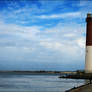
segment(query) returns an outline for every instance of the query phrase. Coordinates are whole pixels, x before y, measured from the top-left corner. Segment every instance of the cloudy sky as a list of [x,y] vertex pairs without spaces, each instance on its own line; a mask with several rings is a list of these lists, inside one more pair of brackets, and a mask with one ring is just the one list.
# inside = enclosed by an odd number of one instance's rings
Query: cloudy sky
[[86,28],[86,24],[85,20],[87,12],[92,12],[92,1],[90,0],[18,0],[0,0],[0,70],[71,70],[84,69],[85,57],[85,42]]

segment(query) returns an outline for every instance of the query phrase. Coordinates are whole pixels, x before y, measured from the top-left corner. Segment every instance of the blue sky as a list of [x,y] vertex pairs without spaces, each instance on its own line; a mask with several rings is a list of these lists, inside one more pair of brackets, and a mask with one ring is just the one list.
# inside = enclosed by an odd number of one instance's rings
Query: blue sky
[[85,42],[86,28],[86,24],[85,19],[88,12],[92,12],[92,1],[90,0],[18,0],[0,0],[0,70],[71,70],[84,69],[85,57]]

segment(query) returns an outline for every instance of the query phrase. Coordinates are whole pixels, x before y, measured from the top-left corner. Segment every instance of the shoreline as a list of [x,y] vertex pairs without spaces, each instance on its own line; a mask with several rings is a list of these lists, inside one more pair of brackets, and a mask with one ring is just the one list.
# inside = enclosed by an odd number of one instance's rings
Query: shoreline
[[[85,89],[83,88],[91,85],[92,85],[92,82],[91,84],[89,83],[76,87],[74,87],[70,89],[65,91],[66,92],[84,92],[79,90],[83,89]],[[89,92],[91,92],[90,90]]]
[[32,73],[36,74],[34,73],[43,74],[41,73],[48,74],[60,74],[58,75],[64,74],[68,74],[75,73],[75,71],[46,71],[42,70],[36,71],[19,71],[21,70],[17,71],[16,70],[14,71],[0,71],[0,74],[5,73],[3,74],[8,73],[6,74],[11,73],[11,74],[18,73],[18,74],[21,73],[19,74],[26,73],[27,74],[28,72],[28,74]]

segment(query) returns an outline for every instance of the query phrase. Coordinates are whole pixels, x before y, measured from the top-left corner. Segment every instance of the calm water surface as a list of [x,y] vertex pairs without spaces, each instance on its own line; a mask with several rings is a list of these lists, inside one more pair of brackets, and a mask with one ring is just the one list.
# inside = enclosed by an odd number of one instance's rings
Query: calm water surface
[[34,74],[36,75],[32,74],[28,75],[29,74],[21,74],[23,75],[15,74],[0,74],[0,92],[64,92],[64,91],[69,89],[75,86],[75,87],[81,85],[85,83],[85,81],[83,80],[67,79],[59,79],[58,76],[60,75],[48,75],[50,74],[46,75],[42,74],[43,75]]

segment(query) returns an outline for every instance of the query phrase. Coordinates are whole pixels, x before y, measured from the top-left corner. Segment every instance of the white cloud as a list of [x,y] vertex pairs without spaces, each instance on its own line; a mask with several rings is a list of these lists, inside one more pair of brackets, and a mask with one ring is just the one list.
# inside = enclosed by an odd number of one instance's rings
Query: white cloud
[[[84,57],[85,49],[85,37],[82,35],[84,34],[86,29],[85,28],[85,27],[75,23],[65,24],[67,25],[60,23],[58,25],[53,28],[45,30],[43,36],[45,36],[49,38],[49,40],[44,39],[44,41],[43,39],[41,43],[40,41],[40,45],[41,45],[49,50],[56,51],[54,52],[63,53],[59,55],[62,56],[62,54],[65,55],[70,58],[71,57],[73,59],[77,59],[75,60],[82,58],[80,57]],[[49,36],[46,36],[47,35]]]
[[75,37],[77,35],[73,33],[69,33],[71,34],[65,34],[64,37]]
[[[51,50],[57,52],[58,54],[60,54],[59,56],[61,56],[62,57],[63,55],[64,59],[66,59],[66,58],[71,58],[71,62],[72,60],[77,60],[77,59],[80,59],[81,56],[83,56],[84,50],[77,46],[77,44],[73,41],[73,44],[71,44],[71,42],[69,42],[67,43],[66,41],[65,43],[60,43],[60,42],[42,42],[40,43],[43,46],[49,49],[48,50]],[[67,59],[68,60],[68,59]],[[68,61],[67,62],[68,62]]]
[[84,48],[85,48],[85,39],[82,37],[81,37],[75,41],[78,43],[79,47]]
[[56,50],[60,51],[60,50],[63,46],[64,45],[58,42],[40,42],[40,46],[41,45],[52,50]]
[[[20,26],[13,24],[7,24],[3,22],[1,22],[0,25],[1,25],[0,30],[0,34],[3,36],[5,34],[7,35],[3,37],[1,37],[0,44],[4,44],[4,47],[1,46],[3,54],[4,52],[5,54],[7,50],[7,53],[14,54],[12,59],[13,59],[18,56],[19,55],[19,58],[18,60],[23,60],[34,61],[38,61],[36,60],[43,62],[48,61],[49,63],[50,59],[52,62],[55,58],[58,59],[59,63],[61,60],[61,64],[65,59],[66,63],[75,61],[81,58],[81,56],[84,56],[84,39],[85,41],[83,34],[85,31],[85,27],[80,25],[76,23],[72,23],[68,24],[60,23],[55,26],[56,27],[50,28],[45,28],[45,30],[39,30],[43,27],[37,26],[29,26],[31,27],[24,26]],[[69,60],[68,62],[68,59],[71,59],[71,61]],[[1,57],[3,58],[2,54]],[[6,47],[6,49],[3,48]],[[18,54],[18,51],[20,53]],[[6,53],[5,56],[7,56]],[[8,37],[6,36],[9,35]]]
[[47,19],[60,18],[71,18],[69,17],[74,18],[80,18],[81,14],[81,12],[71,12],[67,13],[57,14],[47,15],[43,15],[37,16],[38,18]]
[[14,35],[18,35],[16,36],[24,38],[29,38],[29,40],[34,37],[36,36],[33,36],[40,32],[40,28],[42,27],[38,26],[34,26],[28,27],[19,26],[15,24],[6,24],[2,22],[0,24],[0,34],[9,34],[10,36],[10,34],[14,36]]

